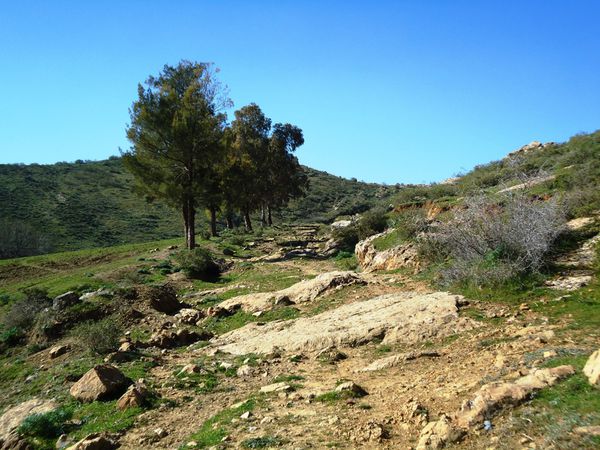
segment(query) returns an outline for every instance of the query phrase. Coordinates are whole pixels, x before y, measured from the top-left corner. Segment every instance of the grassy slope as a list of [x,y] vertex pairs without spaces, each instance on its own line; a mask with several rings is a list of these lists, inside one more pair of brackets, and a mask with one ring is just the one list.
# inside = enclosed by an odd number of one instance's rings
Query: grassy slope
[[[71,163],[60,163],[52,165],[0,165],[0,224],[7,229],[6,222],[12,223],[17,222],[31,233],[40,236],[40,243],[33,252],[21,247],[19,255],[35,254],[138,242],[175,237],[181,234],[181,224],[178,212],[159,203],[149,204],[132,192],[133,178],[124,168],[119,157],[103,161]],[[315,221],[329,221],[340,215],[364,211],[393,193],[396,189],[344,179],[306,167],[309,176],[310,186],[307,197],[293,202],[287,208],[275,213],[275,220],[310,222]],[[201,211],[198,218],[201,222],[199,230],[206,221]],[[0,257],[2,253],[2,233],[0,233]]]

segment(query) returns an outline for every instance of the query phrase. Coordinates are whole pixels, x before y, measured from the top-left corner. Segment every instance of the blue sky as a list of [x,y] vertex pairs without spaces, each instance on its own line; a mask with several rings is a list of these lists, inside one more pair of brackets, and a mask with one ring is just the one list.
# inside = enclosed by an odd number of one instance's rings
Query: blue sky
[[48,163],[81,159],[103,159],[128,146],[125,134],[129,108],[135,96],[137,83],[182,59],[214,62],[221,70],[221,78],[229,87],[236,108],[256,101],[274,121],[295,123],[304,130],[306,142],[297,152],[302,163],[338,175],[376,182],[423,182],[441,180],[474,165],[496,159],[532,140],[562,141],[579,132],[589,132],[600,128],[600,34],[597,21],[600,14],[599,1],[497,1],[431,0],[359,2],[355,1],[162,1],[158,0],[84,1],[0,1],[0,162]]

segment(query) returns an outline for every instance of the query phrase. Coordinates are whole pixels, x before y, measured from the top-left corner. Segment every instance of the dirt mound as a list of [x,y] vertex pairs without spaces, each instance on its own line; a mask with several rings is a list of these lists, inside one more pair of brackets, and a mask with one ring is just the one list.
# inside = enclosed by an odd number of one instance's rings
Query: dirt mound
[[340,346],[352,346],[362,344],[377,338],[382,339],[384,343],[402,342],[407,343],[415,343],[473,328],[475,323],[468,319],[459,317],[458,306],[462,297],[443,292],[420,294],[413,292],[402,292],[377,297],[370,300],[348,304],[312,317],[305,317],[289,321],[281,321],[264,324],[250,324],[212,340],[210,347],[229,353],[240,355],[251,353],[271,353],[276,347],[290,352],[301,350],[316,350],[333,345]]

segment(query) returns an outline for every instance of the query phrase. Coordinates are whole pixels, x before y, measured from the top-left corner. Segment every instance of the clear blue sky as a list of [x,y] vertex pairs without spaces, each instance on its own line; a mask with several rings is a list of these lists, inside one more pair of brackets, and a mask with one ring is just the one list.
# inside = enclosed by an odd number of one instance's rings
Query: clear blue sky
[[297,153],[302,163],[343,176],[383,183],[437,181],[475,165],[497,159],[531,140],[564,141],[574,134],[600,129],[600,2],[571,0],[507,1],[416,0],[408,1],[175,1],[144,0],[0,1],[0,162],[46,163],[84,159],[103,159],[129,146],[124,136],[129,107],[135,96],[137,83],[158,72],[165,63],[176,64],[180,59],[213,62],[221,69],[221,79],[229,85],[236,108],[255,101],[275,121],[290,122],[304,128],[306,143]]

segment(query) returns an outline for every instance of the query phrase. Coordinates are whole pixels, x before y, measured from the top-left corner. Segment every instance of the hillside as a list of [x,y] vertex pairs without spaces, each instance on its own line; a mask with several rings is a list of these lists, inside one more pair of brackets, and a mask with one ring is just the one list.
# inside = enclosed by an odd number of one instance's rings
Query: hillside
[[[149,204],[132,192],[133,177],[124,169],[120,158],[114,157],[103,161],[64,163],[49,165],[0,165],[0,254],[1,258],[139,242],[175,237],[181,235],[181,221],[177,212],[160,203]],[[366,210],[389,197],[396,189],[349,180],[305,167],[309,176],[310,186],[306,197],[292,202],[288,208],[275,212],[275,221],[316,222],[329,222],[339,215],[352,214]],[[198,218],[202,227],[205,218],[201,212]]]

